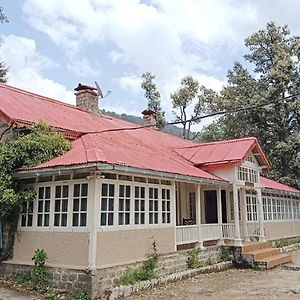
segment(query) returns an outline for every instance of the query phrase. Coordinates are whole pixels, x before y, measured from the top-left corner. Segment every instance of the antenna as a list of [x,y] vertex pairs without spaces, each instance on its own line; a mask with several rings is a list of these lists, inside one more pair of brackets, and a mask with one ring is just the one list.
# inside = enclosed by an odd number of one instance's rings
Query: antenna
[[112,92],[113,91],[108,91],[104,96],[103,93],[98,83],[97,82],[96,80],[95,83],[95,84],[98,91],[98,97],[99,95],[101,99],[102,99],[111,94]]

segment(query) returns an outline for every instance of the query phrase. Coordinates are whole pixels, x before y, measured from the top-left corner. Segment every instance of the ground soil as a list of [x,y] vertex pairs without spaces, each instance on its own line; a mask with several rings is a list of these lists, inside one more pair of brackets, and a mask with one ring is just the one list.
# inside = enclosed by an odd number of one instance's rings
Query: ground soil
[[199,299],[203,300],[208,299],[228,300],[249,299],[258,300],[281,299],[300,299],[300,272],[280,269],[282,268],[265,271],[257,271],[250,269],[231,269],[220,273],[202,274],[182,281],[171,283],[151,289],[130,297],[126,300],[150,299],[153,300],[162,299],[167,300],[176,299],[193,300]]

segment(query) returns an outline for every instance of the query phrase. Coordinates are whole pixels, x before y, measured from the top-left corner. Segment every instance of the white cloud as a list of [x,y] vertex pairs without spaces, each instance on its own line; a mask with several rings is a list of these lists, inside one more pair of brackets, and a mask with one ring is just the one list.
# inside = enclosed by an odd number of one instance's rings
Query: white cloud
[[118,79],[119,84],[121,87],[123,89],[131,93],[132,94],[137,95],[141,94],[141,78],[137,76],[134,74],[126,74]]
[[0,49],[0,56],[1,58],[9,68],[8,77],[8,84],[30,91],[66,102],[71,103],[75,103],[75,98],[72,91],[68,91],[63,85],[56,82],[43,76],[43,71],[56,66],[56,63],[47,57],[40,54],[37,50],[35,41],[33,39],[12,35],[7,36],[2,36],[2,43]]

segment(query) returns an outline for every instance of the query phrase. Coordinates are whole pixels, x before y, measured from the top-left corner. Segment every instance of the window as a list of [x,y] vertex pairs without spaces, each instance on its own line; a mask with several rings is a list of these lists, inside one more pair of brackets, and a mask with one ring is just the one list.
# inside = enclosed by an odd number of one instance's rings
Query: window
[[250,221],[257,221],[257,199],[255,195],[246,194],[246,202],[247,220]]
[[278,215],[277,210],[276,199],[272,199],[272,206],[273,216],[273,220],[278,220]]
[[73,204],[73,211],[72,226],[86,226],[87,224],[87,204],[88,188],[88,184],[84,183],[85,184],[76,184],[74,185]]
[[37,214],[37,225],[38,227],[45,226],[45,227],[49,226],[50,212],[50,204],[51,190],[49,186],[47,187],[39,187],[38,192],[38,196],[37,207],[38,205]]
[[251,155],[249,155],[246,160],[247,161],[252,163],[256,163],[254,157]]
[[21,212],[21,226],[24,227],[32,227],[33,225],[33,201],[25,201],[24,203],[23,201]]
[[115,189],[115,185],[113,184],[108,184],[104,183],[102,184],[101,203],[100,224],[102,226],[112,226],[114,223],[114,203]]
[[162,223],[165,223],[170,224],[171,222],[171,208],[170,193],[170,189],[168,189],[162,188]]
[[69,190],[69,186],[67,185],[64,185],[60,186],[56,186],[55,189],[55,195],[54,216],[54,226],[67,226],[67,222],[68,204]]
[[134,202],[135,200],[134,211],[135,209],[134,216],[134,222],[136,225],[141,224],[145,224],[145,187],[135,186],[135,197]]
[[247,168],[243,167],[239,167],[238,170],[238,179],[242,181],[245,181],[255,183],[258,181],[258,174],[257,170]]
[[195,192],[190,192],[189,195],[189,205],[190,219],[192,219],[196,220],[196,196]]
[[154,188],[150,187],[149,190],[149,224],[158,224],[158,188]]
[[263,212],[264,220],[268,220],[267,205],[267,199],[265,198],[263,198]]
[[130,223],[130,200],[131,196],[130,193],[131,190],[129,185],[120,185],[119,188],[119,205],[118,224],[121,225],[129,225]]
[[267,206],[268,216],[268,220],[273,220],[272,211],[272,199],[268,198],[267,201]]

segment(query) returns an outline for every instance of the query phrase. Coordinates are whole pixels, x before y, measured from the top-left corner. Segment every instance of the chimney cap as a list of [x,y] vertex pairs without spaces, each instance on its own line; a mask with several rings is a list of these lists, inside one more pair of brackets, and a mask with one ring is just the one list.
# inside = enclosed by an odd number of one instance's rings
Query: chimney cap
[[90,86],[79,83],[77,87],[73,89],[76,91],[87,90],[97,90],[97,88],[95,87]]
[[148,108],[149,109],[146,109],[141,113],[145,116],[155,115],[157,113],[153,110]]

